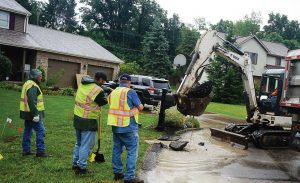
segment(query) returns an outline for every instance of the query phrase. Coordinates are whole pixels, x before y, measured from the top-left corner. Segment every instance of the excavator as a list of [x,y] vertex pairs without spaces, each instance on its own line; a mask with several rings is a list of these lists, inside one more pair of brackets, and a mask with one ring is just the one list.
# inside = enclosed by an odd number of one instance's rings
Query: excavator
[[[211,128],[211,135],[215,138],[221,139],[242,146],[246,149],[248,148],[248,143],[252,142],[255,146],[266,149],[275,148],[288,148],[292,142],[299,148],[299,139],[295,136],[300,135],[299,129],[292,127],[299,124],[299,120],[295,120],[294,116],[298,117],[296,113],[300,114],[298,108],[291,110],[287,107],[283,106],[282,102],[286,96],[287,80],[287,69],[270,69],[263,73],[259,92],[257,95],[254,87],[252,63],[250,56],[242,51],[234,45],[220,36],[218,32],[211,30],[201,35],[196,44],[193,56],[182,81],[174,96],[178,110],[185,115],[199,116],[203,114],[207,106],[213,97],[212,87],[213,83],[209,81],[201,84],[199,82],[206,68],[210,64],[210,60],[216,55],[219,55],[237,67],[241,73],[244,86],[244,93],[247,115],[246,120],[244,124],[230,124],[226,126],[224,130],[222,129]],[[276,98],[270,99],[271,90],[276,89]]]

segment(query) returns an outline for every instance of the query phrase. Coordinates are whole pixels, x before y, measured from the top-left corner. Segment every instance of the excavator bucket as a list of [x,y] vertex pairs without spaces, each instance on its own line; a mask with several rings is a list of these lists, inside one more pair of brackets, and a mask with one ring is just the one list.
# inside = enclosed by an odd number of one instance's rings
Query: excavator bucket
[[202,115],[213,97],[212,88],[212,81],[208,81],[201,84],[196,84],[190,91],[187,95],[178,95],[176,94],[174,95],[177,106],[178,111],[185,115],[198,116]]
[[248,138],[246,136],[239,134],[223,130],[215,128],[210,128],[211,134],[211,136],[217,139],[218,140],[224,141],[230,143],[231,143],[235,146],[241,147],[243,149],[248,149]]

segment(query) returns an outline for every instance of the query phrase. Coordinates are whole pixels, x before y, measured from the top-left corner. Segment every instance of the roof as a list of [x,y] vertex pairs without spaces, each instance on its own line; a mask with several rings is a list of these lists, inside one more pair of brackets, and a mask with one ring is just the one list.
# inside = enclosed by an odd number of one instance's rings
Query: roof
[[31,49],[53,53],[61,54],[66,55],[102,61],[118,63],[123,63],[120,59],[88,37],[73,34],[55,30],[37,26],[29,24],[27,29],[27,33],[21,33],[4,29],[0,29],[0,44]]
[[283,44],[279,43],[272,42],[259,40],[255,35],[250,35],[252,36],[238,37],[236,40],[236,44],[239,46],[243,44],[252,39],[255,39],[266,51],[269,55],[277,56],[281,57],[285,57],[289,49],[285,46]]
[[285,57],[287,54],[289,49],[287,47],[280,43],[277,43],[265,41],[261,41],[268,49],[271,52],[268,54],[282,57]]
[[3,10],[7,11],[21,14],[30,16],[32,14],[28,11],[22,6],[14,0],[0,0],[0,9]]

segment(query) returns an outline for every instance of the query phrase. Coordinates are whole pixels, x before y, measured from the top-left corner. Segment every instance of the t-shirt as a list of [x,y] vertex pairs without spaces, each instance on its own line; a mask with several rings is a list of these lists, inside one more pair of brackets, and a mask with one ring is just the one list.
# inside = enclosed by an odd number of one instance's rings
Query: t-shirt
[[[134,117],[130,117],[130,122],[128,126],[124,127],[120,127],[112,126],[112,131],[115,133],[126,133],[136,131],[138,130],[138,124],[136,122]],[[141,101],[140,101],[136,92],[137,91],[131,90],[127,93],[127,101],[130,108],[131,110],[134,106],[136,107],[140,105],[141,105]]]

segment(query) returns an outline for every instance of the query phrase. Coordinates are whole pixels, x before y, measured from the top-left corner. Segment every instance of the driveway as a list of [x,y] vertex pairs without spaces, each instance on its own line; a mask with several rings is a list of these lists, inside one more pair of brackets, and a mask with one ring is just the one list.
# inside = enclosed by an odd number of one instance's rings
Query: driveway
[[[243,121],[229,118],[218,114],[204,114],[199,118],[202,130],[189,132],[185,133],[181,136],[181,140],[189,141],[189,143],[185,148],[186,151],[179,152],[164,148],[160,151],[150,151],[147,156],[140,176],[148,183],[221,183],[225,182],[240,183],[250,183],[293,182],[300,182],[300,153],[292,150],[263,150],[250,146],[248,150],[244,150],[233,147],[230,144],[218,141],[210,137],[209,127],[223,128],[228,122],[243,123]],[[204,146],[199,145],[199,142],[204,142]],[[167,145],[170,142],[162,142]],[[149,141],[150,144],[156,141]]]

